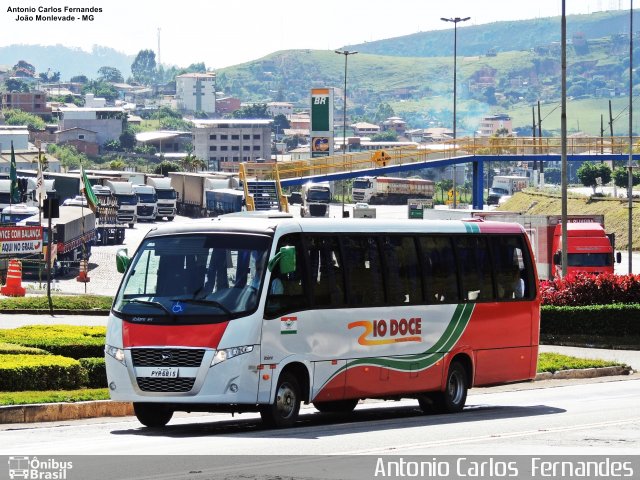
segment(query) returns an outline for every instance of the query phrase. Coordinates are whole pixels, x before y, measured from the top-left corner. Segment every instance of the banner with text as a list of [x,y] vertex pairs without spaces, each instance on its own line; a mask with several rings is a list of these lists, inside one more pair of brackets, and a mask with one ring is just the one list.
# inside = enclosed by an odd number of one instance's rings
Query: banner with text
[[0,255],[30,254],[42,252],[43,231],[42,227],[38,226],[29,227],[25,226],[13,226],[9,227],[0,227]]

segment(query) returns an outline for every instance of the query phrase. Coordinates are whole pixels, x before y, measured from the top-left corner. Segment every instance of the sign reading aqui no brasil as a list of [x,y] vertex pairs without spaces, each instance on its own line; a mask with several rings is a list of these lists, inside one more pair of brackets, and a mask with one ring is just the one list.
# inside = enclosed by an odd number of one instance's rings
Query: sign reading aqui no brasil
[[26,254],[31,253],[37,253],[42,251],[43,229],[39,226],[28,227],[13,226],[9,227],[0,227],[0,255]]

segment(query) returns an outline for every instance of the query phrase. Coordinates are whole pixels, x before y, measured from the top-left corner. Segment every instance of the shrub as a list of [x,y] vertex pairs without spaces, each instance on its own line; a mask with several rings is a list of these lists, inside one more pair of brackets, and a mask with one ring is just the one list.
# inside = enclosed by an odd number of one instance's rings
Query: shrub
[[87,375],[77,360],[55,355],[0,355],[0,391],[50,390],[61,389],[77,389],[87,383]]
[[13,354],[36,355],[47,355],[50,353],[41,349],[29,347],[25,347],[25,346],[7,343],[0,343],[0,354]]
[[542,305],[567,306],[602,305],[628,303],[640,303],[640,275],[586,274],[570,274],[565,277],[541,282],[541,291]]
[[595,338],[602,336],[629,338],[640,336],[640,304],[615,304],[613,305],[598,305],[570,307],[566,306],[544,306],[541,311],[541,324],[540,331],[541,335],[586,335]]
[[96,326],[43,325],[30,325],[18,328],[0,330],[0,342],[4,342],[43,349],[53,354],[69,357],[76,359],[90,357],[98,357],[103,355],[106,331],[106,327]]
[[107,388],[107,380],[105,362],[104,358],[81,358],[79,361],[82,367],[87,372],[87,382],[86,386],[90,388]]
[[[113,298],[108,296],[87,295],[69,296],[54,296],[51,297],[54,310],[75,310],[83,312],[95,311],[108,312],[112,304]],[[0,301],[0,311],[4,311],[27,310],[49,312],[49,306],[47,296],[37,296],[2,298]]]

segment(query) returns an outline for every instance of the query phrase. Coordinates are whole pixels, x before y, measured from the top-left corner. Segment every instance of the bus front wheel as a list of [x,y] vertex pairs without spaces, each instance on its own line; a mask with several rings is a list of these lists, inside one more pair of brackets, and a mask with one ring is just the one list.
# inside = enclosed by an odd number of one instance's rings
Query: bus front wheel
[[434,406],[437,411],[441,413],[456,413],[462,411],[466,402],[468,387],[467,373],[463,365],[459,361],[454,361],[450,365],[446,381],[444,392],[436,392],[433,396]]
[[287,428],[293,426],[297,419],[300,407],[301,399],[300,388],[296,377],[290,373],[284,372],[280,377],[278,381],[275,399],[273,403],[269,405],[264,405],[260,410],[260,414],[263,421],[267,426],[279,428]]
[[133,405],[135,415],[140,423],[141,423],[147,427],[154,428],[164,427],[171,419],[173,415],[173,411],[162,404],[144,403],[140,403],[134,402]]

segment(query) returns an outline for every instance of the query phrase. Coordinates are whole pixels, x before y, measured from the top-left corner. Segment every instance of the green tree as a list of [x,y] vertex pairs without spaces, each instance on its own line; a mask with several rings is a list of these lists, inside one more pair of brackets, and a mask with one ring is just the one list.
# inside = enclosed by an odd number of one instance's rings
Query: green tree
[[394,131],[389,130],[389,131],[382,132],[375,134],[371,136],[371,141],[380,142],[396,141],[398,140],[398,136],[396,132]]
[[7,110],[4,110],[5,122],[8,125],[26,125],[29,131],[40,130],[44,130],[46,125],[44,121],[38,116],[16,109],[11,109]]
[[86,155],[79,153],[74,146],[66,145],[60,146],[53,144],[49,144],[47,148],[47,152],[59,160],[65,171],[79,168],[82,163],[85,167],[90,164],[90,163]]
[[274,117],[274,122],[272,128],[274,133],[278,134],[283,135],[285,129],[290,129],[290,123],[284,114],[279,114]]
[[[612,175],[614,183],[618,188],[623,188],[628,190],[628,175],[628,169],[622,166],[614,169]],[[635,186],[640,184],[640,172],[633,170],[632,179],[632,185]],[[628,191],[627,192],[628,197]]]
[[168,176],[168,173],[176,171],[176,172],[183,171],[180,165],[174,162],[164,160],[154,168],[154,174],[160,174],[164,176]]
[[189,172],[195,172],[206,169],[207,165],[204,161],[198,158],[194,155],[190,153],[186,156],[180,161],[180,165],[184,171]]
[[380,123],[389,118],[395,116],[395,113],[392,107],[387,103],[380,103],[375,114],[374,119],[374,123]]
[[84,85],[82,89],[83,94],[89,93],[93,93],[97,97],[105,98],[108,101],[113,101],[118,98],[118,93],[115,87],[109,83],[102,81],[91,81]]
[[131,66],[132,75],[135,81],[145,85],[150,85],[154,83],[157,77],[155,54],[152,50],[140,50]]
[[28,93],[30,90],[29,84],[21,80],[17,79],[8,79],[5,81],[5,85],[8,92],[19,92]]
[[126,150],[131,150],[135,147],[136,140],[135,133],[130,130],[124,130],[119,137],[119,141],[122,148]]
[[123,170],[126,166],[126,162],[120,158],[118,158],[118,159],[110,161],[109,164],[109,168],[110,170],[119,171]]
[[608,184],[611,180],[611,169],[605,163],[594,164],[590,162],[584,162],[577,171],[578,178],[584,186],[592,187],[595,195],[596,191],[596,187],[600,184],[601,185]]
[[81,83],[83,84],[88,83],[89,80],[87,76],[83,75],[79,75],[71,77],[70,82],[73,83]]
[[98,71],[98,82],[105,82],[122,83],[124,82],[124,78],[121,72],[115,67],[103,66]]
[[232,117],[239,119],[266,119],[271,118],[271,115],[269,114],[267,104],[260,104],[256,104],[250,105],[245,106],[238,110],[233,112]]

